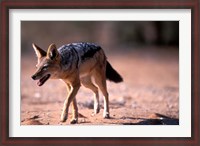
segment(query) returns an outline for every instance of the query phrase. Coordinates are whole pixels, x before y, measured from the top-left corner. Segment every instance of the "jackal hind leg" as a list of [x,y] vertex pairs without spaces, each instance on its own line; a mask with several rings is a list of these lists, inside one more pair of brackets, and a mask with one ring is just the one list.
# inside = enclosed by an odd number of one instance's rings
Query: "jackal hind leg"
[[102,93],[104,97],[104,108],[103,117],[106,118],[110,118],[109,111],[109,95],[107,91],[106,80],[105,72],[104,69],[99,68],[97,69],[96,69],[93,75],[95,80],[95,82],[98,86]]
[[91,89],[94,93],[94,114],[96,114],[100,112],[99,96],[98,89],[93,83],[92,84],[91,78],[92,77],[88,76],[81,79],[81,81],[82,85],[89,89]]
[[77,93],[80,87],[80,82],[78,82],[78,83],[70,85],[66,83],[67,85],[68,95],[64,103],[62,112],[61,117],[61,122],[65,122],[67,120],[68,116],[68,110],[71,102],[73,103],[72,105],[73,111],[72,109],[73,113],[73,118],[77,119],[76,120],[72,120],[72,122],[70,123],[74,124],[72,123],[77,123],[78,121],[78,110],[76,101],[75,96]]

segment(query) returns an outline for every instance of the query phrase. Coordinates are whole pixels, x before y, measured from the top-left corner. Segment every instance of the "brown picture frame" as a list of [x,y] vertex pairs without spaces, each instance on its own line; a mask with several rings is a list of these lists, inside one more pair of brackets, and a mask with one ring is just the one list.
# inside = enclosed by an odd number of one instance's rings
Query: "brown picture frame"
[[[200,128],[199,124],[200,122],[199,114],[200,108],[199,103],[199,99],[200,94],[199,89],[199,61],[200,56],[199,52],[200,46],[199,44],[200,40],[199,36],[200,34],[199,24],[200,20],[199,18],[200,14],[199,9],[199,0],[140,0],[142,1],[134,0],[129,0],[125,1],[121,0],[112,0],[108,1],[104,0],[99,0],[95,1],[89,0],[80,1],[82,0],[53,1],[23,0],[24,1],[18,0],[3,0],[1,3],[1,48],[0,46],[1,54],[0,58],[1,62],[1,69],[0,74],[1,80],[0,84],[1,96],[1,107],[0,105],[1,113],[1,118],[0,122],[1,126],[0,143],[2,145],[65,145],[152,145],[157,146],[163,145],[170,146],[168,145],[191,146],[199,146],[200,144],[199,136]],[[134,138],[132,137],[122,138],[111,137],[113,138],[105,137],[97,138],[83,137],[63,138],[55,137],[51,138],[45,137],[28,138],[22,137],[9,137],[9,10],[12,9],[97,9],[102,9],[191,9],[192,13],[192,36],[192,58],[191,70],[192,76],[191,80],[192,82],[191,90],[192,92],[191,98],[192,96],[192,125],[191,130],[192,136],[188,138],[177,137],[157,138],[156,137],[152,138]]]

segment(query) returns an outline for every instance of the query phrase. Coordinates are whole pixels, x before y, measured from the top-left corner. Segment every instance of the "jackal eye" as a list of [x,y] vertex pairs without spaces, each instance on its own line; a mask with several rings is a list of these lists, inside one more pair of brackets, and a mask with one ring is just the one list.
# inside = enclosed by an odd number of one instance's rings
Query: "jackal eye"
[[42,68],[43,71],[47,70],[48,66],[49,65],[44,65]]

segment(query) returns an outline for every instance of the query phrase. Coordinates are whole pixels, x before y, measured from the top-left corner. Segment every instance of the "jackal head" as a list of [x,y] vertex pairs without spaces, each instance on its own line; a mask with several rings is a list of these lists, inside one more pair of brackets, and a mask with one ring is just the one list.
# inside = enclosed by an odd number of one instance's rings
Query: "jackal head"
[[37,70],[36,71],[32,77],[33,80],[40,80],[37,83],[38,86],[42,86],[49,78],[57,78],[60,68],[60,56],[56,48],[55,44],[51,44],[48,49],[47,52],[42,49],[36,45],[34,44],[32,44],[33,47],[35,51],[38,61],[36,66]]

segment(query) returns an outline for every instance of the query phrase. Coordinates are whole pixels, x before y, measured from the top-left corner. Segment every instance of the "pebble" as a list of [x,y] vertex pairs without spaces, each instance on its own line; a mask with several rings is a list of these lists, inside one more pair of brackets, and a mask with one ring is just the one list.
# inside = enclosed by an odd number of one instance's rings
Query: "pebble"
[[136,102],[133,102],[131,106],[131,107],[135,109],[135,108],[139,107],[138,106]]
[[172,104],[168,104],[168,108],[170,108],[170,109],[174,107]]
[[39,115],[35,115],[30,118],[28,119],[35,119],[39,118]]
[[84,117],[82,120],[81,118],[81,122],[84,123],[86,121]]
[[126,103],[124,98],[122,97],[120,97],[117,101],[120,105],[124,105]]
[[37,93],[34,93],[34,98],[41,98],[41,94],[39,92],[35,92]]

